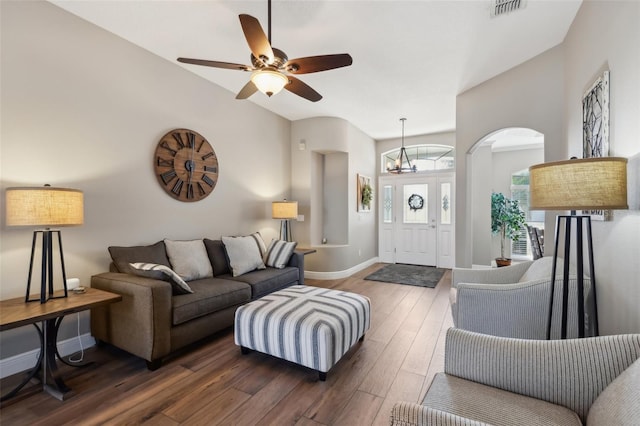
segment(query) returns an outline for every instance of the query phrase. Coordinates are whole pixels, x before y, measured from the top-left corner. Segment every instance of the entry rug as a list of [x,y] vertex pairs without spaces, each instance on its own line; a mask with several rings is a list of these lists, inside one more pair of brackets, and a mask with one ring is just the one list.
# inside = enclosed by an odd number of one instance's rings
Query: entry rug
[[443,275],[446,269],[427,266],[400,264],[389,264],[364,278],[367,280],[377,281],[402,284],[433,288],[435,288]]

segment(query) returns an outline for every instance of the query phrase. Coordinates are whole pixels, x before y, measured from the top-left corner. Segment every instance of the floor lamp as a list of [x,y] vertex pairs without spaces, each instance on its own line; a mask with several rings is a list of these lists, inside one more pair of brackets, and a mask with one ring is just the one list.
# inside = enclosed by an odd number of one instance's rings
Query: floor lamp
[[[51,227],[79,225],[83,224],[83,193],[79,190],[63,188],[56,188],[46,185],[42,187],[30,187],[10,188],[6,189],[6,226],[22,226],[41,227],[45,229],[33,231],[33,236],[25,302],[39,301],[44,304],[50,299],[67,297],[66,275],[60,230],[52,230]],[[37,238],[41,234],[42,248],[40,294],[39,298],[34,299],[30,297]],[[57,236],[58,247],[64,292],[63,295],[54,296],[54,279],[53,248],[54,236]]]
[[284,241],[292,241],[292,235],[290,227],[290,219],[297,219],[298,211],[298,205],[297,201],[287,201],[286,199],[283,201],[277,201],[272,203],[272,219],[281,219],[280,234],[280,239]]
[[552,318],[555,290],[556,267],[559,255],[558,251],[561,231],[564,235],[562,294],[561,338],[566,340],[567,332],[569,267],[571,258],[572,230],[575,230],[575,253],[577,281],[577,303],[578,337],[585,337],[584,265],[585,243],[594,302],[594,316],[593,320],[595,336],[599,334],[598,325],[596,295],[596,287],[591,226],[591,215],[577,215],[575,210],[601,210],[628,209],[627,200],[627,159],[615,157],[599,157],[546,163],[530,167],[530,210],[570,210],[572,214],[557,216],[556,222],[554,255],[551,280],[551,292],[548,319],[547,340],[551,337]]

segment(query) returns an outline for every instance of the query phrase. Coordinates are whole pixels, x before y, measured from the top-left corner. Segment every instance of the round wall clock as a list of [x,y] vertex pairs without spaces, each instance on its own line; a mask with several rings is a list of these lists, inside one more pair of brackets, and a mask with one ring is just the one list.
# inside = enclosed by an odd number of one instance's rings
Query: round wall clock
[[201,200],[208,196],[214,189],[218,179],[218,160],[214,150],[207,140],[197,132],[187,129],[175,129],[170,131],[161,138],[156,148],[154,156],[154,168],[157,179],[163,189],[171,196],[179,201],[192,202]]

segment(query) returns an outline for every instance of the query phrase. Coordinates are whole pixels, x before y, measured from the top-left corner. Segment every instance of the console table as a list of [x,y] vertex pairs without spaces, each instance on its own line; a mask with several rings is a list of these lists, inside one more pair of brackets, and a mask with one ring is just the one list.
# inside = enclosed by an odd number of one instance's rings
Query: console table
[[[122,296],[102,290],[91,288],[86,288],[86,293],[76,294],[70,291],[67,298],[51,299],[43,304],[32,302],[26,303],[23,297],[0,301],[0,331],[7,330],[27,325],[34,325],[40,337],[41,349],[36,365],[16,388],[1,397],[0,401],[4,401],[14,396],[32,379],[40,372],[40,380],[43,386],[43,390],[60,400],[64,400],[71,390],[65,384],[58,370],[56,356],[62,361],[66,363],[58,353],[57,344],[57,336],[58,330],[64,316],[122,300]],[[37,326],[39,322],[43,322],[41,326]]]

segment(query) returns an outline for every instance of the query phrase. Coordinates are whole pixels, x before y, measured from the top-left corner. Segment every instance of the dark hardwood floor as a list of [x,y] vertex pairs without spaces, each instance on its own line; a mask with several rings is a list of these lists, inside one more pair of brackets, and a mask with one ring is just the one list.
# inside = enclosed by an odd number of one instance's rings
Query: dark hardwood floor
[[[65,382],[73,389],[74,395],[63,403],[42,392],[34,385],[0,407],[1,426],[20,425],[96,425],[100,424],[199,425],[227,424],[244,425],[387,425],[392,404],[400,400],[417,402],[421,400],[434,374],[443,370],[444,333],[452,324],[448,300],[451,274],[448,270],[435,289],[368,281],[362,278],[384,265],[376,264],[348,278],[328,281],[307,279],[305,284],[357,292],[368,296],[372,302],[371,328],[362,343],[356,344],[328,374],[326,382],[318,381],[317,372],[255,352],[243,356],[233,340],[233,329],[229,329],[176,355],[156,371],[148,371],[143,361],[109,345],[90,348],[84,356],[96,363],[86,368],[64,367]],[[7,391],[11,377],[1,381],[3,394]]]

